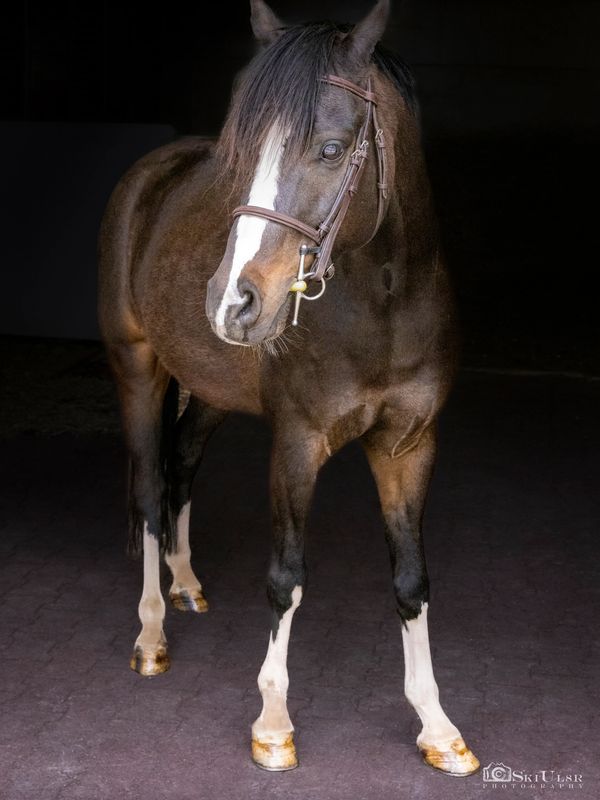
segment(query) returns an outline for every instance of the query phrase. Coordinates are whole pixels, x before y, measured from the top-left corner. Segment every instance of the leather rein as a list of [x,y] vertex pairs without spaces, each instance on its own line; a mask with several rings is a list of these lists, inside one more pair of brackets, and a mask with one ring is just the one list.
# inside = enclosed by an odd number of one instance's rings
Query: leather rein
[[[379,229],[385,214],[388,195],[387,176],[387,160],[384,133],[379,123],[377,111],[377,96],[373,93],[369,77],[366,90],[346,79],[332,75],[321,77],[322,82],[346,90],[364,100],[366,108],[365,118],[357,136],[356,147],[351,156],[335,200],[326,218],[315,228],[287,214],[258,206],[244,205],[236,207],[233,212],[234,219],[242,215],[258,216],[292,229],[314,242],[315,246],[302,245],[299,250],[300,260],[297,279],[289,290],[297,295],[292,325],[297,325],[300,299],[315,300],[323,295],[326,287],[325,281],[333,277],[334,269],[331,257],[336,238],[348,211],[352,199],[357,192],[368,154],[369,143],[368,138],[371,125],[374,130],[374,139],[376,147],[378,176],[377,182],[378,196],[378,208],[376,225],[368,241],[372,240]],[[317,295],[307,296],[307,281],[321,281],[321,289]],[[310,254],[315,256],[310,272],[304,273],[304,258]]]

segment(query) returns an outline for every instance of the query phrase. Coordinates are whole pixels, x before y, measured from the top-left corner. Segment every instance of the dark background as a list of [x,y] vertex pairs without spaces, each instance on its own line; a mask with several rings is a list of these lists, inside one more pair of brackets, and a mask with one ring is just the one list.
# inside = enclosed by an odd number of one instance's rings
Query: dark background
[[[386,42],[414,67],[421,105],[424,141],[463,323],[467,365],[598,372],[595,278],[595,181],[591,172],[600,126],[598,75],[599,3],[582,0],[409,0],[395,3]],[[12,2],[4,5],[0,139],[2,145],[3,286],[0,295],[0,333],[95,339],[95,240],[101,212],[117,179],[135,158],[180,133],[217,134],[226,110],[233,75],[254,53],[246,1],[206,2],[152,5],[130,2]],[[355,22],[372,5],[366,0],[275,0],[272,7],[286,20],[330,17]]]
[[[127,463],[114,390],[95,323],[96,239],[101,214],[116,180],[138,156],[182,133],[216,134],[223,119],[233,75],[253,52],[246,0],[196,0],[195,4],[111,2],[7,2],[0,15],[0,490],[0,772],[5,800],[155,800],[262,800],[349,799],[479,800],[491,796],[478,774],[462,782],[427,770],[416,753],[417,718],[402,700],[402,648],[375,486],[357,443],[336,454],[320,475],[307,533],[309,592],[294,622],[290,652],[290,706],[302,768],[282,776],[257,771],[249,760],[249,727],[260,706],[255,684],[271,622],[264,592],[270,540],[268,497],[269,431],[261,421],[232,414],[211,440],[196,483],[192,505],[192,562],[207,591],[211,611],[196,620],[169,608],[165,625],[174,667],[166,676],[141,681],[127,666],[139,625],[135,611],[141,593],[141,564],[125,558]],[[597,182],[592,169],[600,130],[598,80],[599,3],[580,0],[409,0],[395,4],[386,42],[411,63],[417,76],[427,157],[463,322],[465,366],[440,421],[439,457],[425,515],[425,546],[432,591],[430,625],[433,658],[444,707],[483,763],[583,775],[582,799],[600,798],[598,762],[600,621],[598,452],[600,447],[600,372],[597,317]],[[273,0],[282,17],[359,19],[371,0]],[[511,797],[545,800],[565,793],[514,787]]]

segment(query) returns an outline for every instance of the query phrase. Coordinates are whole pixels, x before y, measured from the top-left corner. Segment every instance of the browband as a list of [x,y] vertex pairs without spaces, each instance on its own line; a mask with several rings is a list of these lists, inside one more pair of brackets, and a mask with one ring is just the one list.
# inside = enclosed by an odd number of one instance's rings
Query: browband
[[348,80],[334,75],[322,76],[321,81],[329,84],[349,91],[367,102],[370,102],[377,106],[377,98],[376,94],[369,90],[365,90]]

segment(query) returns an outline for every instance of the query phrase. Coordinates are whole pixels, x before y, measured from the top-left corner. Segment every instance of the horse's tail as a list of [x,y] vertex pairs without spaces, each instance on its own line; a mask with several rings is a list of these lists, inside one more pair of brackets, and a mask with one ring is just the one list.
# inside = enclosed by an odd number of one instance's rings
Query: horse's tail
[[177,550],[177,522],[171,496],[174,487],[173,470],[176,442],[176,424],[178,415],[179,399],[179,385],[176,379],[171,377],[168,385],[163,404],[161,435],[160,460],[164,474],[165,490],[162,497],[161,508],[162,527],[161,546],[162,551],[170,553]]
[[[179,394],[179,385],[175,378],[171,377],[163,401],[161,422],[159,454],[161,492],[160,503],[160,528],[159,543],[162,552],[172,552],[177,549],[177,533],[176,518],[170,494],[173,490],[173,468],[176,438],[175,429],[178,414]],[[129,517],[127,550],[130,555],[139,555],[143,548],[143,533],[145,520],[140,515],[133,494],[134,469],[131,464],[129,479]]]

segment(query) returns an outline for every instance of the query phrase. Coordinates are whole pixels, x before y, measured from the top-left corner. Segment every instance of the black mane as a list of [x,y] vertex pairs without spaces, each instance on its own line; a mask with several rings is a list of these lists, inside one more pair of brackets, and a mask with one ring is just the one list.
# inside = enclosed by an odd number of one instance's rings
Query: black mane
[[415,114],[417,110],[417,102],[414,77],[408,65],[400,58],[383,46],[378,44],[375,49],[372,60],[377,66],[394,84],[406,103],[411,112]]
[[[353,27],[329,22],[297,25],[286,29],[276,40],[253,59],[240,77],[231,108],[220,138],[219,149],[225,163],[239,174],[255,166],[264,137],[278,117],[284,129],[291,131],[285,147],[291,154],[301,154],[310,139],[321,86],[320,77],[331,71],[333,46]],[[394,84],[412,112],[416,109],[413,77],[407,65],[396,56],[378,44],[371,60]]]

